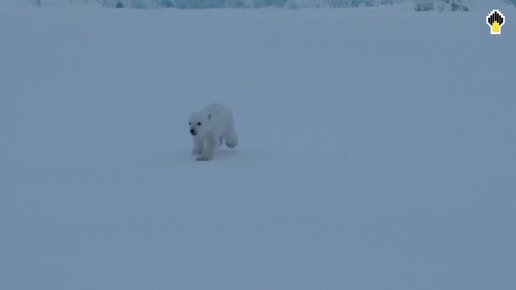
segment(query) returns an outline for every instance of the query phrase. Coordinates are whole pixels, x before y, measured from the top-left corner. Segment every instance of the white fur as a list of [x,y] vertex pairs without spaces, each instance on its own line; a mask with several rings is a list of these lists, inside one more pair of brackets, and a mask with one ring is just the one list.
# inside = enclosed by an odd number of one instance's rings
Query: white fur
[[197,135],[192,135],[193,141],[192,155],[199,155],[196,160],[201,161],[205,161],[213,159],[213,155],[216,149],[224,142],[230,148],[234,148],[238,142],[238,137],[235,131],[233,117],[231,111],[225,106],[218,104],[210,104],[201,111],[191,114],[189,120],[189,126],[191,133],[192,131]]

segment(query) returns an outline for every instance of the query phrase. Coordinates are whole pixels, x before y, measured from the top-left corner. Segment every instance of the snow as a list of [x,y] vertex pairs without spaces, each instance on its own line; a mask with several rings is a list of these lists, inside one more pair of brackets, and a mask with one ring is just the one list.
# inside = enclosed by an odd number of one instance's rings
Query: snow
[[68,6],[101,6],[112,8],[133,8],[146,9],[167,8],[174,7],[180,9],[226,8],[251,8],[282,7],[291,9],[304,8],[339,8],[362,7],[369,7],[398,4],[402,3],[410,5],[414,9],[418,11],[429,11],[434,10],[441,11],[468,11],[478,3],[483,3],[491,6],[502,1],[516,5],[516,0],[498,0],[494,1],[474,0],[0,0],[0,7],[9,7],[23,5],[33,5],[45,7]]
[[[350,9],[174,10],[143,10],[53,7],[0,8],[0,289],[230,289],[515,289],[516,199],[516,101],[514,91],[516,32],[510,19],[516,18],[515,7],[500,2],[494,7],[479,2],[470,13],[416,13],[408,5]],[[225,103],[233,110],[240,142],[236,150],[222,149],[211,162],[195,162],[190,154],[191,144],[187,122],[188,114],[213,101]],[[501,9],[508,19],[501,36],[491,36],[484,17],[494,8]]]

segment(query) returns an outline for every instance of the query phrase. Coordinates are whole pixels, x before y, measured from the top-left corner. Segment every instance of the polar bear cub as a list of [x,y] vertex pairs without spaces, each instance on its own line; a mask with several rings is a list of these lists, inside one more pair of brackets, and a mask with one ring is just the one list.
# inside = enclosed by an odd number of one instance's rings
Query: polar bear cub
[[219,104],[210,104],[201,111],[199,112],[192,113],[189,118],[189,123],[190,133],[193,138],[193,144],[192,155],[200,155],[195,159],[198,161],[205,161],[213,159],[213,155],[216,149],[224,142],[230,148],[234,148],[238,142],[238,137],[235,131],[233,117],[229,108]]

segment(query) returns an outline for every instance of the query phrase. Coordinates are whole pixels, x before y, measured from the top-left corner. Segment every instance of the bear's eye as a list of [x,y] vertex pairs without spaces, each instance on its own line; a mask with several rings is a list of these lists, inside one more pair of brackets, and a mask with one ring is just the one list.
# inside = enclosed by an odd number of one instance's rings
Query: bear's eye
[[203,123],[200,122],[198,122],[197,125],[199,126]]
[[193,123],[189,122],[189,126],[190,125]]

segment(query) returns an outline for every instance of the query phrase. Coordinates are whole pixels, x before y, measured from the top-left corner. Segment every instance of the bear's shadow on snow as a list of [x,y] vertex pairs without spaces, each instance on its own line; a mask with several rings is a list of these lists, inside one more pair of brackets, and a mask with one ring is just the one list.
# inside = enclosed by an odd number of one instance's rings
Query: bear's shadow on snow
[[214,156],[212,160],[208,161],[196,161],[196,157],[199,155],[192,155],[188,153],[181,152],[180,154],[174,154],[175,156],[174,158],[175,162],[184,163],[202,163],[206,162],[210,163],[215,162],[235,159],[239,153],[240,152],[236,149],[218,149],[214,154]]
[[220,160],[224,160],[231,159],[235,158],[238,153],[238,150],[234,149],[219,149],[214,153],[214,157],[212,161]]

